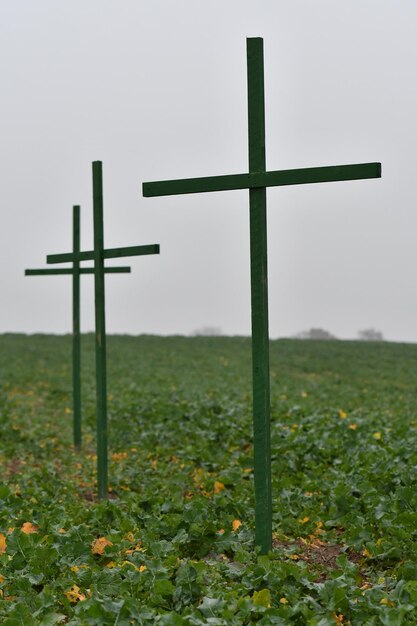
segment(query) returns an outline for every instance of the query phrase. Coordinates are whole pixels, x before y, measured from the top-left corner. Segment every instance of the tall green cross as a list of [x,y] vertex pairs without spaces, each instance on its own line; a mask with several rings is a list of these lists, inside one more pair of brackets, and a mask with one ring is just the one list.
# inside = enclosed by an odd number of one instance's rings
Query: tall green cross
[[[72,340],[72,371],[73,393],[73,436],[75,448],[80,449],[82,441],[82,421],[81,398],[81,346],[80,323],[80,274],[94,274],[94,268],[80,268],[80,262],[73,260],[73,268],[45,269],[25,269],[25,276],[64,275],[72,275],[72,291],[73,295],[72,308],[73,327]],[[73,253],[80,251],[80,207],[77,205],[73,207]],[[127,266],[122,266],[118,267],[105,267],[105,273],[129,273],[132,269]]]
[[255,541],[264,554],[272,548],[272,503],[271,480],[269,342],[268,323],[266,187],[373,178],[381,178],[381,163],[372,163],[274,171],[266,171],[265,141],[263,39],[250,37],[247,42],[248,124],[249,171],[242,174],[143,183],[143,193],[144,197],[244,189],[249,189],[251,281],[252,333],[253,402],[255,505]]
[[78,251],[47,256],[47,263],[78,262],[88,260],[94,260],[95,294],[95,334],[96,356],[96,411],[97,433],[97,462],[98,498],[106,498],[108,493],[107,412],[106,342],[105,321],[105,310],[104,259],[159,254],[159,244],[106,249],[104,247],[103,208],[103,193],[102,164],[99,160],[93,163],[93,202],[94,224],[94,249],[90,251]]

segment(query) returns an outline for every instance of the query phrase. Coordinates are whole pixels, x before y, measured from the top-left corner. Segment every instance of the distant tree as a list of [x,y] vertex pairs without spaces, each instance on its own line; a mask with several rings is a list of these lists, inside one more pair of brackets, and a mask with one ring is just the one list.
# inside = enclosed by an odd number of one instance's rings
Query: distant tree
[[360,340],[365,341],[384,341],[383,333],[373,328],[369,328],[369,329],[362,330],[358,332],[358,336]]
[[192,335],[195,336],[220,336],[222,335],[222,331],[220,327],[216,327],[206,326],[201,328],[194,331],[193,331]]
[[337,339],[334,335],[327,331],[321,328],[311,328],[311,329],[298,333],[294,338],[303,339],[322,340],[326,340]]

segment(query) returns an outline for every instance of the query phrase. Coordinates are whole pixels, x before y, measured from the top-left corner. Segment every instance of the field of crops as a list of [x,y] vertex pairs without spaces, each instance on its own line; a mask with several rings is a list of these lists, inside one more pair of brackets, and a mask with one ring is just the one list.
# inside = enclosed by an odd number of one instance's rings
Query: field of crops
[[72,449],[71,372],[71,337],[2,335],[0,341],[0,623],[9,626],[166,624],[170,625],[312,625],[320,626],[417,624],[417,346],[403,344],[283,340],[271,342],[272,442],[274,505],[274,551],[268,556],[258,556],[253,543],[253,497],[250,339],[242,338],[116,336],[108,338],[109,466],[111,497],[107,502],[95,500],[95,426],[94,347],[92,335],[83,337],[83,451]]

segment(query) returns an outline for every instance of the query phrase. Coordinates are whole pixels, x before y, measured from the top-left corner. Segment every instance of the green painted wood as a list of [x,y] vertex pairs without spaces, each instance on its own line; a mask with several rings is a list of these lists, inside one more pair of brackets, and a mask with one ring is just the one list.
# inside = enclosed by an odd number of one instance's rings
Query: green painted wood
[[[75,448],[79,450],[82,442],[81,421],[81,347],[80,324],[80,262],[74,259],[72,270],[72,278],[73,296],[72,300],[73,308],[73,362],[72,366],[73,384],[73,435]],[[80,207],[76,204],[73,208],[73,251],[76,255],[80,250]]]
[[272,510],[270,444],[270,402],[267,267],[266,187],[376,178],[381,178],[381,163],[371,163],[271,171],[266,171],[265,152],[264,80],[263,57],[263,40],[259,38],[248,38],[247,44],[248,114],[249,171],[244,174],[147,182],[142,184],[142,193],[146,197],[233,190],[238,189],[249,189],[250,219],[252,333],[254,458],[255,468],[255,526],[256,542],[263,554],[269,551],[272,545]]
[[[139,256],[159,254],[160,248],[158,244],[151,244],[153,245],[135,246],[107,249],[102,251],[103,259],[126,257],[127,256]],[[56,254],[47,256],[47,263],[50,264],[70,262],[77,258],[80,261],[91,260],[95,260],[95,250],[90,251],[78,252],[78,254],[70,253]]]
[[[272,501],[271,478],[270,423],[270,396],[268,302],[266,187],[258,187],[249,189],[250,221],[251,295],[253,394],[254,471],[255,487],[255,543],[260,546],[262,554],[272,550]],[[266,167],[265,142],[263,39],[248,39],[247,46],[248,120],[248,138],[249,172],[264,172]]]
[[104,248],[103,201],[103,187],[102,164],[99,160],[93,163],[93,206],[94,228],[94,250],[90,251],[75,250],[71,253],[47,255],[47,264],[88,260],[94,260],[94,268],[86,268],[89,274],[93,270],[95,279],[95,338],[96,364],[96,416],[97,438],[97,475],[98,495],[100,499],[106,498],[108,494],[108,443],[107,420],[107,382],[105,312],[105,293],[104,274],[108,272],[125,271],[131,268],[104,268],[104,262],[105,258],[116,258],[128,256],[140,256],[160,253],[160,244],[107,249]]
[[364,179],[381,178],[381,163],[366,163],[362,164],[343,165],[262,172],[255,171],[244,174],[237,174],[189,179],[149,182],[142,183],[143,196],[148,197],[233,190],[316,183],[323,182],[333,182]]
[[[73,239],[72,268],[46,269],[29,269],[25,270],[25,276],[54,275],[72,275],[72,288],[73,292],[72,301],[72,312],[73,326],[72,341],[73,345],[72,352],[73,403],[73,435],[74,447],[79,450],[82,444],[82,419],[81,396],[81,346],[80,323],[80,274],[94,274],[94,267],[90,268],[81,268],[78,256],[80,251],[80,207],[76,204],[73,208]],[[130,273],[131,268],[127,266],[112,267],[104,268],[104,273]]]
[[[57,275],[73,275],[73,268],[63,268],[55,269],[25,269],[25,276]],[[131,273],[131,268],[128,266],[120,266],[116,267],[105,267],[105,273]],[[94,268],[80,268],[79,272],[81,276],[82,275],[94,275]]]
[[97,464],[98,498],[106,498],[108,490],[107,417],[107,388],[106,363],[105,301],[104,268],[104,258],[103,254],[104,246],[103,211],[102,163],[97,161],[93,163],[93,203],[94,225],[94,258],[95,280],[95,324],[96,328],[95,337],[96,359],[96,392],[97,414],[96,418],[97,428]]

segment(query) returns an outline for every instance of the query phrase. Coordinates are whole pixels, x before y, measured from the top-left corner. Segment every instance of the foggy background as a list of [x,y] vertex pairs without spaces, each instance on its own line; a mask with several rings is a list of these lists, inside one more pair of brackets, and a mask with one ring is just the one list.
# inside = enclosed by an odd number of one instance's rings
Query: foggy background
[[[46,255],[72,250],[72,204],[81,204],[81,249],[93,248],[91,161],[103,160],[105,246],[110,247],[161,243],[161,255],[109,261],[110,265],[131,264],[133,274],[106,276],[107,329],[109,333],[187,334],[210,325],[227,334],[250,334],[250,300],[248,191],[239,191],[158,198],[141,198],[141,182],[247,172],[246,37],[264,37],[267,170],[382,161],[382,179],[275,188],[268,190],[269,308],[271,337],[291,336],[310,327],[322,327],[341,338],[354,338],[361,329],[375,327],[389,340],[417,342],[417,193],[416,189],[417,93],[417,3],[413,0],[212,0],[0,0],[0,83],[1,289],[0,332],[71,332],[71,277],[24,277],[24,269],[46,267]],[[93,278],[82,276],[82,332],[94,329]]]

